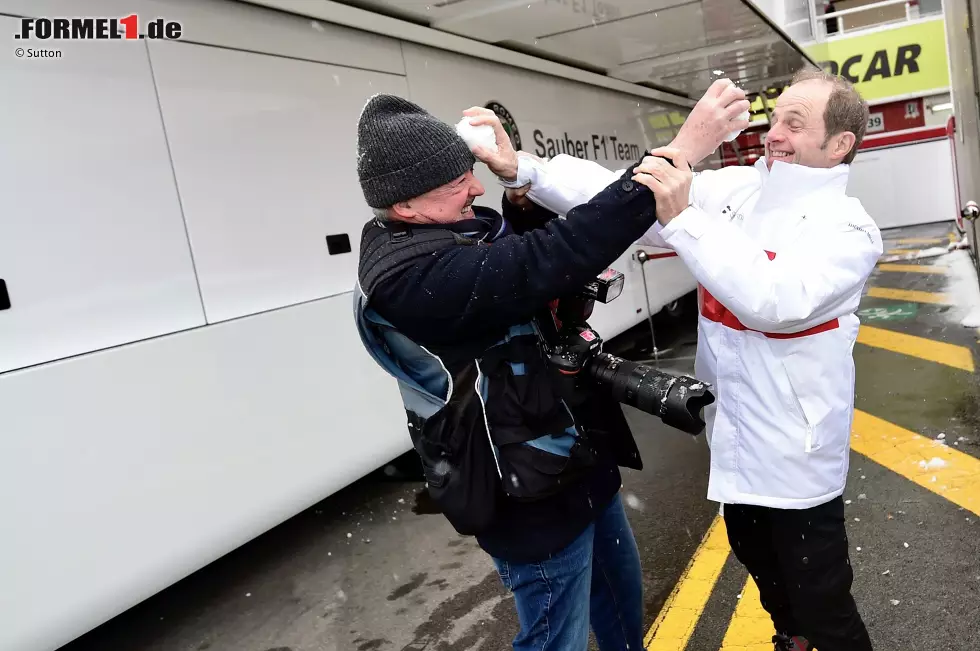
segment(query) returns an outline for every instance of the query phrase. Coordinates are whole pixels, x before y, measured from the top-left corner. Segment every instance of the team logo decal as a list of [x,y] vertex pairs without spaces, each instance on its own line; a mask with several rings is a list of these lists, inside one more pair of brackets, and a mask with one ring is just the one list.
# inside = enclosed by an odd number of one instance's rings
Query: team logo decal
[[521,140],[517,124],[510,112],[501,104],[495,101],[491,101],[484,107],[493,111],[500,120],[505,131],[508,135],[515,150],[521,150]]

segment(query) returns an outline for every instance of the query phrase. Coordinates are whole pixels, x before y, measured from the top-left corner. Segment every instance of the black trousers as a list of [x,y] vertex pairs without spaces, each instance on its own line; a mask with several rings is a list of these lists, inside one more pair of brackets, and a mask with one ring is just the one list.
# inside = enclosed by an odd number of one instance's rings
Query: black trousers
[[733,504],[724,506],[724,517],[730,544],[736,556],[752,575],[759,589],[762,605],[771,616],[777,632],[792,636],[803,635],[820,651],[872,651],[871,641],[850,591],[853,579],[846,533],[843,499],[839,497],[829,502],[806,510],[785,510]]

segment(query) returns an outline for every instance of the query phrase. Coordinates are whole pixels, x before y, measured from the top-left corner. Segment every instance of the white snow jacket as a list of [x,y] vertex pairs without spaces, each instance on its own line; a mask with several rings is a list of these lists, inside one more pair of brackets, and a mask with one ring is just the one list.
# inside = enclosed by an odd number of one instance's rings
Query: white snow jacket
[[[713,385],[717,401],[705,411],[711,458],[708,498],[713,501],[800,510],[821,504],[843,493],[848,469],[855,373],[852,352],[860,326],[856,314],[866,281],[883,251],[879,229],[858,200],[845,194],[850,166],[820,169],[776,161],[771,172],[762,158],[754,167],[731,167],[695,174],[690,195],[691,206],[664,227],[658,223],[638,243],[675,250],[698,281],[699,334],[694,375]],[[596,163],[562,155],[544,163],[521,157],[518,183],[533,183],[527,197],[563,216],[626,172],[610,171]]]

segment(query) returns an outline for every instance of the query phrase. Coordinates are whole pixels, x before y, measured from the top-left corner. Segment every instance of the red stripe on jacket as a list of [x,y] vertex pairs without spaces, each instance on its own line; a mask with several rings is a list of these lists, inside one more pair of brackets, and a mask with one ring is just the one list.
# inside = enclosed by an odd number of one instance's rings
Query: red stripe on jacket
[[[698,289],[699,312],[706,319],[737,331],[748,331],[759,332],[767,337],[775,339],[787,339],[804,337],[839,328],[839,319],[834,319],[800,332],[790,333],[770,333],[751,329],[742,324],[738,318],[715,298],[699,282]],[[777,255],[770,251],[765,251],[771,261]]]

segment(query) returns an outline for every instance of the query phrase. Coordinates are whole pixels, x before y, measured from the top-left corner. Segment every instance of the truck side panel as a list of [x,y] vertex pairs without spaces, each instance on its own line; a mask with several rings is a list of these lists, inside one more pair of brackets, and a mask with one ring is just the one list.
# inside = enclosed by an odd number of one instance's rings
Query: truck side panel
[[[92,0],[84,2],[9,0],[0,9],[13,14],[47,16],[152,14],[183,22],[186,38],[178,42],[59,42],[66,57],[52,62],[0,59],[0,84],[17,96],[0,160],[7,208],[0,215],[0,274],[10,289],[12,309],[0,311],[0,491],[5,535],[0,558],[0,647],[6,651],[53,650],[411,449],[397,387],[363,352],[350,315],[360,228],[370,216],[355,178],[356,117],[370,94],[382,91],[409,95],[452,123],[466,106],[497,100],[513,113],[532,152],[536,134],[594,156],[605,135],[604,164],[619,168],[652,143],[643,116],[655,105],[620,93],[513,69],[240,3],[175,0]],[[628,274],[627,295],[597,310],[595,326],[607,338],[642,320],[642,285],[627,251],[615,266]],[[654,309],[694,287],[676,259],[651,263],[671,266],[675,277],[648,265]],[[498,206],[501,190],[483,169],[487,205]],[[351,251],[328,247],[327,235],[348,234]],[[14,34],[19,20],[0,16],[0,28]]]

